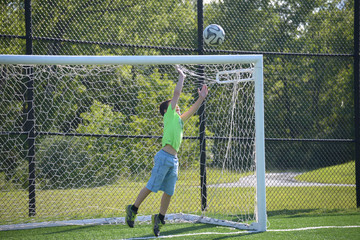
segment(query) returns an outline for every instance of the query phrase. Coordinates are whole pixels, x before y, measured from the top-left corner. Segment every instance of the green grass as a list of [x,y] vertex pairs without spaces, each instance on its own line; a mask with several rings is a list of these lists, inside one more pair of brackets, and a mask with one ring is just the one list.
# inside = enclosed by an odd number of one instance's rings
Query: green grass
[[308,209],[316,209],[323,208],[327,209],[350,208],[356,208],[356,191],[355,187],[336,187],[331,186],[327,187],[266,187],[266,193],[267,211],[275,211],[285,209],[291,210]]
[[[112,186],[99,189],[76,190],[66,191],[54,190],[40,191],[37,195],[37,213],[36,217],[31,218],[27,216],[27,208],[26,195],[24,192],[22,197],[14,199],[20,193],[14,193],[1,196],[2,206],[0,210],[1,222],[3,224],[26,222],[34,221],[38,222],[54,220],[75,219],[83,219],[109,217],[124,217],[124,206],[132,202],[136,193],[135,191],[131,191],[127,188],[120,188]],[[286,209],[289,211],[305,209],[314,209],[325,208],[329,209],[348,208],[356,208],[356,200],[355,187],[267,187],[267,210],[270,212]],[[239,198],[247,196],[245,189],[241,188],[231,189],[227,188],[215,189],[213,188],[208,191],[209,196],[214,197],[214,200],[210,202],[211,208],[221,212],[237,210],[236,203],[249,202]],[[184,188],[179,187],[176,191],[180,192],[174,196],[168,212],[186,212],[199,213],[200,209],[199,188]],[[142,214],[148,215],[153,213],[154,209],[159,209],[161,194],[153,194],[142,204]],[[12,205],[18,206],[15,212],[9,212],[8,209],[13,209]],[[100,199],[107,202],[102,202],[100,208],[92,207],[99,205]],[[347,196],[351,199],[344,200],[343,196]],[[88,197],[80,197],[85,194]],[[50,198],[54,202],[48,202]],[[254,209],[249,209],[250,213]],[[194,204],[187,204],[191,202]]]
[[[116,184],[94,188],[76,189],[44,190],[36,190],[36,200],[37,210],[36,217],[32,218],[28,218],[28,192],[25,190],[9,190],[0,192],[1,205],[0,212],[0,224],[18,223],[32,221],[47,221],[52,220],[75,219],[113,217],[124,216],[124,206],[133,202],[140,189],[146,185],[147,181],[130,181],[126,179],[121,179]],[[200,212],[199,188],[200,180],[198,169],[194,170],[181,171],[176,189],[177,194],[173,197],[169,212],[178,212],[175,207],[188,205],[188,208],[182,208],[182,211],[189,212]],[[208,184],[238,181],[239,178],[249,174],[239,174],[235,172],[227,171],[222,175],[220,169],[209,169],[207,173],[209,177]],[[159,204],[160,200],[161,194],[153,194],[150,199],[144,205],[144,209],[153,209],[154,205]],[[237,192],[244,193],[246,189],[236,189]],[[149,210],[142,213],[146,215],[153,213]],[[190,201],[194,202],[194,205],[186,204]],[[213,190],[209,190],[209,194],[212,195]],[[227,208],[234,206],[230,204]],[[234,198],[232,203],[236,202]],[[101,208],[97,207],[101,204]],[[228,194],[234,196],[234,194]]]
[[352,162],[344,163],[344,164],[327,167],[304,173],[295,177],[296,180],[300,181],[313,182],[322,183],[345,184],[355,184],[355,161],[350,161]]
[[[36,191],[37,216],[32,218],[28,217],[28,191],[13,190],[0,192],[1,205],[0,212],[0,224],[10,224],[28,222],[38,222],[56,220],[113,217],[124,217],[124,206],[133,202],[135,197],[146,182],[132,182],[123,180],[113,185],[95,188],[81,189],[51,190],[40,190]],[[292,210],[325,208],[329,209],[356,208],[355,187],[328,186],[330,187],[267,187],[267,211],[275,211],[285,209]],[[177,212],[200,213],[200,202],[199,175],[198,171],[182,171],[168,213]],[[249,195],[247,188],[208,188],[208,197],[214,199],[209,204],[214,212],[231,212],[237,208],[235,203],[248,203],[253,201],[253,197]],[[220,178],[220,169],[208,169],[208,184],[212,184],[219,180],[219,182],[236,182],[242,175],[232,172],[227,172]],[[159,209],[161,194],[152,194],[142,206],[142,214],[147,215],[152,214],[154,209]],[[332,178],[344,179],[337,176],[341,172],[336,170],[336,174],[332,174]],[[350,168],[340,164],[339,168],[349,170]],[[247,206],[243,209],[249,208],[249,212],[253,211],[252,206]]]
[[[161,236],[172,236],[171,239],[185,239],[189,240],[196,239],[206,240],[217,239],[217,240],[224,239],[228,240],[239,239],[304,239],[358,239],[360,230],[360,209],[349,209],[345,210],[307,210],[285,211],[272,211],[268,212],[268,231],[263,233],[251,233],[231,228],[205,224],[181,223],[169,223],[164,226],[161,232]],[[152,238],[151,225],[145,224],[140,224],[131,229],[124,225],[99,225],[55,227],[49,228],[42,228],[26,230],[4,231],[0,232],[0,239],[49,240],[68,239],[76,240],[85,239],[117,239],[140,238]],[[355,226],[359,226],[355,228],[323,228],[303,230],[281,231],[273,231],[284,229],[295,229],[313,227],[336,226]]]

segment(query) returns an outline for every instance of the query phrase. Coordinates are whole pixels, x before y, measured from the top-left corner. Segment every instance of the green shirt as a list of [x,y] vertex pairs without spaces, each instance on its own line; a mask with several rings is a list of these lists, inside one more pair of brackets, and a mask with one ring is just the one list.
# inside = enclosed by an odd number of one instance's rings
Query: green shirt
[[163,132],[162,145],[163,147],[167,144],[171,145],[178,153],[182,140],[183,134],[183,129],[184,123],[177,112],[176,113],[176,108],[172,109],[171,104],[170,102],[168,108],[164,116],[164,128]]

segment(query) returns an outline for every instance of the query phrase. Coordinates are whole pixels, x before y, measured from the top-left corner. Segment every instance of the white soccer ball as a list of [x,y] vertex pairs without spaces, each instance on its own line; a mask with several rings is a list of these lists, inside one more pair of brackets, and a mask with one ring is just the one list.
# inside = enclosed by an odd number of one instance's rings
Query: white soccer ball
[[211,46],[218,46],[222,44],[224,40],[225,36],[225,32],[222,27],[216,24],[212,24],[208,26],[207,26],[203,32],[203,36],[205,43]]

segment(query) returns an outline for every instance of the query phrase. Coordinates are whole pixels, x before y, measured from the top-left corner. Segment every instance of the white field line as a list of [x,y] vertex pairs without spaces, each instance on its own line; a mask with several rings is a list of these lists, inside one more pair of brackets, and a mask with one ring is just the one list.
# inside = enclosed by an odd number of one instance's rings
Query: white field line
[[239,232],[229,232],[227,233],[211,232],[193,233],[177,235],[171,235],[161,236],[161,235],[157,237],[141,237],[137,238],[121,239],[119,240],[138,240],[151,239],[168,238],[185,237],[193,236],[208,235],[231,235],[240,234],[257,233],[254,231],[243,231]]
[[[214,232],[192,233],[187,234],[175,235],[170,235],[155,237],[140,237],[136,238],[122,239],[123,240],[138,240],[155,239],[164,238],[164,239],[168,238],[185,237],[193,236],[208,235],[228,235],[243,234],[247,234],[258,233],[255,231],[240,231],[236,232],[228,232],[224,233]],[[320,229],[341,228],[360,228],[360,225],[355,225],[353,226],[329,226],[309,227],[302,228],[286,229],[272,229],[266,231],[268,232],[283,232],[298,231],[315,230]]]

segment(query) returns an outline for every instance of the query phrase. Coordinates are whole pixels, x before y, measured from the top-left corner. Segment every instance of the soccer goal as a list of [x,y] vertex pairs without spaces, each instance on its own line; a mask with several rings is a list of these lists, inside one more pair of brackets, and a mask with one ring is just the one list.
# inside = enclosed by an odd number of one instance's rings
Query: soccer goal
[[[266,231],[264,124],[263,75],[263,59],[261,55],[155,56],[38,56],[0,55],[1,86],[0,119],[1,182],[0,197],[5,205],[0,208],[1,219],[0,228],[14,229],[18,226],[40,225],[124,223],[125,206],[133,203],[137,194],[149,178],[154,156],[161,147],[162,118],[158,111],[159,104],[172,96],[178,77],[174,66],[178,64],[187,76],[179,102],[182,111],[186,111],[197,98],[197,89],[207,83],[209,90],[208,97],[196,115],[186,122],[184,128],[184,139],[179,152],[180,171],[175,192],[166,217],[170,221],[186,221],[215,224],[255,231]],[[151,214],[158,213],[161,194],[152,193],[141,206],[136,224],[149,221]]]

